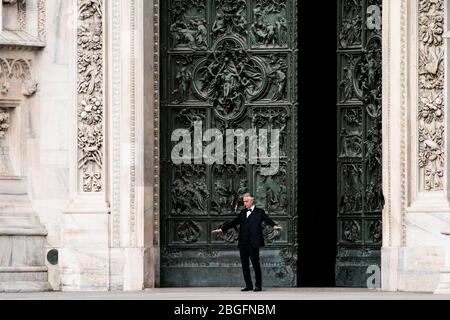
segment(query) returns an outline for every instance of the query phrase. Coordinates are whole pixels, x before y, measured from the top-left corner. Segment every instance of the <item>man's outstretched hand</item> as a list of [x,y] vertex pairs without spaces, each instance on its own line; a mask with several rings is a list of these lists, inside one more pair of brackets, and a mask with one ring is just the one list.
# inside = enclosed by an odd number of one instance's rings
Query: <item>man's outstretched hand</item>
[[278,225],[277,225],[273,227],[275,231],[276,230],[280,230],[279,231],[283,230],[282,226]]
[[212,234],[217,236],[221,234],[222,232],[222,230],[220,229],[215,229],[217,230],[213,230],[212,233]]

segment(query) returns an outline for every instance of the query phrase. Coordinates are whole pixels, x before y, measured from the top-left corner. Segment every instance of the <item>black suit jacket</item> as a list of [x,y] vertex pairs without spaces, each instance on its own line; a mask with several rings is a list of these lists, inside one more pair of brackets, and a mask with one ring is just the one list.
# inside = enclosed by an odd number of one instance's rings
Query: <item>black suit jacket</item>
[[254,211],[252,212],[247,221],[247,215],[248,209],[242,210],[238,216],[233,220],[225,223],[220,227],[224,233],[230,229],[240,225],[239,236],[239,244],[241,244],[243,240],[243,226],[247,223],[249,223],[250,239],[250,244],[255,248],[259,248],[265,246],[263,234],[262,229],[262,221],[273,227],[277,225],[271,218],[267,216],[264,210],[255,207]]

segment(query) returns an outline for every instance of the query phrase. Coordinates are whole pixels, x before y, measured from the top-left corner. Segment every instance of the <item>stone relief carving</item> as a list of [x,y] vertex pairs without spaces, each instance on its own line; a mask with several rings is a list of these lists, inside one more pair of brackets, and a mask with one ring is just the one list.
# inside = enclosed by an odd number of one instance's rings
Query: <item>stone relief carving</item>
[[0,109],[0,139],[4,139],[8,130],[10,126],[9,120],[10,120],[9,112],[7,112],[7,110]]
[[6,134],[10,127],[10,116],[9,112],[5,109],[0,109],[0,176],[6,176],[10,174],[9,159],[9,153],[8,146],[4,145],[4,141],[6,137]]
[[46,10],[45,1],[47,0],[38,0],[38,36],[41,41],[45,41],[46,33]]
[[[11,48],[20,50],[24,47],[35,48],[43,48],[46,35],[46,0],[36,0],[32,1],[20,0],[1,0],[0,5],[5,6],[3,9],[3,15],[7,14],[7,20],[3,19],[3,24],[0,29],[10,31],[4,44]],[[22,37],[26,34],[26,40]],[[9,43],[12,39],[13,44]]]
[[77,32],[78,58],[78,138],[79,158],[78,162],[82,184],[82,191],[87,193],[94,192],[99,192],[103,190],[102,179],[104,143],[103,142],[103,88],[103,43],[102,4],[102,0],[79,0],[78,4],[79,20],[79,24]]
[[422,177],[420,186],[421,190],[430,191],[438,191],[443,190],[444,184],[443,178],[444,174],[445,153],[444,148],[445,143],[444,136],[445,131],[443,106],[444,104],[443,94],[444,82],[444,44],[443,40],[444,26],[444,4],[443,0],[419,0],[419,91],[418,122],[419,151],[418,160],[420,171]]
[[11,167],[11,163],[9,151],[9,147],[6,144],[6,136],[11,124],[10,113],[7,109],[0,109],[0,177],[4,176],[3,177],[12,175],[13,171]]
[[38,83],[33,79],[31,69],[31,65],[30,61],[23,59],[8,59],[0,57],[0,94],[7,94],[9,91],[11,85],[11,81],[17,80],[22,82],[22,94],[28,97],[33,96],[37,91],[38,87]]

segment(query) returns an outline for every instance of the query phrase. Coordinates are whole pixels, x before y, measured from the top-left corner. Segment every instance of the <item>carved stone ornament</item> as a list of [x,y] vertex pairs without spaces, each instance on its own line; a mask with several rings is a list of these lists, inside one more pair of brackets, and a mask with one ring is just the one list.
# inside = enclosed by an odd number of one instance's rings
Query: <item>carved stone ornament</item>
[[10,126],[10,116],[8,111],[6,110],[0,109],[0,139],[4,139],[8,130]]
[[430,191],[439,191],[443,190],[444,182],[443,183],[444,172],[445,154],[444,147],[445,143],[444,136],[445,129],[444,120],[444,44],[443,40],[444,24],[444,4],[443,0],[419,0],[419,91],[418,124],[419,150],[418,161],[420,169],[421,179],[421,190]]
[[82,191],[87,193],[94,192],[99,192],[103,190],[102,178],[104,146],[103,125],[103,47],[102,0],[79,0],[78,5],[79,23],[77,32],[78,72],[78,138],[79,156],[78,163],[82,184]]
[[13,170],[11,164],[10,152],[9,148],[7,144],[7,134],[9,129],[11,125],[11,115],[9,109],[0,109],[0,177],[10,176],[13,174]]
[[0,93],[4,95],[8,94],[11,85],[11,81],[15,80],[22,82],[22,94],[27,97],[31,97],[37,92],[38,86],[37,82],[32,78],[31,67],[29,60],[19,59],[8,59],[0,57]]

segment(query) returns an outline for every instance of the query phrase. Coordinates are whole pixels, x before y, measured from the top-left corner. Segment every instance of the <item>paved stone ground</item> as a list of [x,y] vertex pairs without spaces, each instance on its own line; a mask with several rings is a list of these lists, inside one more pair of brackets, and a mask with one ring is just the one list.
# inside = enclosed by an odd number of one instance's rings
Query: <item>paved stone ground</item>
[[181,289],[150,289],[140,292],[107,292],[103,293],[93,292],[84,292],[62,293],[57,292],[39,293],[14,293],[0,294],[0,300],[198,300],[307,300],[450,300],[450,295],[436,295],[424,293],[401,293],[383,292],[360,289],[307,289],[303,288],[295,289],[266,289],[260,293],[241,293],[239,288],[183,288]]

